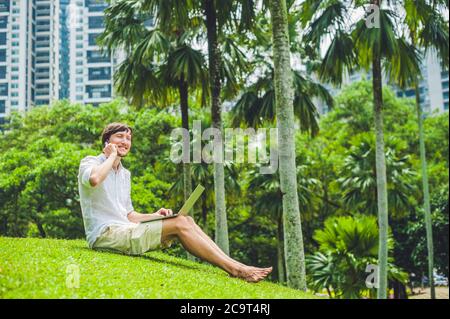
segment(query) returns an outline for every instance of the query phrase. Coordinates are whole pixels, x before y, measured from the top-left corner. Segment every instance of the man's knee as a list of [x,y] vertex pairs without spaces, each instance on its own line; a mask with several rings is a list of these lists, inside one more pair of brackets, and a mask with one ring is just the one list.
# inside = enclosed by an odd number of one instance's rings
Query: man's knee
[[187,231],[191,230],[193,225],[189,218],[193,219],[189,216],[185,216],[181,215],[177,217],[176,218],[177,224],[177,228],[179,232]]
[[195,225],[195,219],[194,221],[193,217],[189,216],[185,216],[190,223],[194,225]]

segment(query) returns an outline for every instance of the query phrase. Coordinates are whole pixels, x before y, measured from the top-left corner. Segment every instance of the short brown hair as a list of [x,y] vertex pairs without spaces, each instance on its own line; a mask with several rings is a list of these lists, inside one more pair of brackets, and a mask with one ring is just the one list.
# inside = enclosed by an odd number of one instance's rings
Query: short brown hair
[[122,123],[115,122],[107,125],[103,130],[101,140],[102,138],[102,147],[104,146],[105,142],[109,140],[111,136],[112,135],[118,132],[129,131],[132,135],[132,128],[126,124]]

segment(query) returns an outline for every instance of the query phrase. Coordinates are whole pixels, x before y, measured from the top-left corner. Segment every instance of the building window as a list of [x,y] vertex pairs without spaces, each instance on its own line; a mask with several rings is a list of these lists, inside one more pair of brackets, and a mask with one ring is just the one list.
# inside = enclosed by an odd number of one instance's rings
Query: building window
[[41,84],[37,84],[36,87],[37,90],[49,89],[49,84],[47,83],[39,83]]
[[49,72],[49,68],[48,67],[46,68],[37,68],[36,71],[38,73],[47,73]]
[[0,96],[7,96],[8,94],[8,83],[4,83],[0,84]]
[[36,105],[47,105],[49,104],[49,100],[47,99],[45,100],[36,100]]
[[5,32],[1,32],[0,35],[0,45],[6,45],[6,34]]
[[448,100],[449,98],[449,92],[447,91],[448,92],[443,92],[443,98],[444,100]]
[[448,89],[449,87],[449,81],[448,80],[443,82],[442,83],[442,88],[444,89]]
[[0,12],[9,12],[9,0],[0,0]]
[[111,68],[109,67],[101,67],[99,68],[89,68],[89,74],[88,76],[89,80],[109,80],[111,77]]
[[96,38],[102,33],[92,33],[90,34],[89,35],[89,45],[93,46],[96,45],[97,45],[96,40]]
[[37,26],[49,26],[50,24],[50,20],[48,19],[43,19],[45,20],[41,20],[36,23]]
[[47,51],[41,51],[36,53],[36,57],[47,57],[49,56],[49,52]]
[[448,102],[444,102],[444,110],[447,110],[445,111],[449,110],[449,102],[447,101]]
[[[7,28],[8,20],[8,16],[1,16],[0,19],[0,28]],[[1,8],[0,11],[1,13]],[[1,7],[1,3],[0,5]]]
[[38,80],[45,79],[49,79],[49,74],[44,74],[46,75],[42,75],[36,76],[37,81]]
[[110,62],[110,57],[107,56],[102,54],[100,51],[87,51],[87,57],[88,63],[95,63]]
[[50,37],[48,36],[38,36],[36,39],[36,41],[49,41],[50,39]]
[[36,96],[45,96],[49,95],[49,91],[47,90],[43,91],[40,91],[36,93]]
[[5,62],[6,60],[6,49],[0,49],[0,62]]
[[97,0],[86,0],[85,2],[85,6],[88,8],[89,12],[97,12],[104,11],[108,6],[108,5],[105,1]]
[[104,17],[102,16],[96,16],[92,17],[89,17],[88,21],[88,25],[90,29],[101,28],[105,27],[104,26]]
[[107,84],[109,85],[87,85],[86,88],[86,94],[87,92],[89,98],[107,98],[111,97],[111,85]]
[[6,79],[6,66],[0,66],[0,79]]
[[0,113],[5,113],[5,100],[0,100]]

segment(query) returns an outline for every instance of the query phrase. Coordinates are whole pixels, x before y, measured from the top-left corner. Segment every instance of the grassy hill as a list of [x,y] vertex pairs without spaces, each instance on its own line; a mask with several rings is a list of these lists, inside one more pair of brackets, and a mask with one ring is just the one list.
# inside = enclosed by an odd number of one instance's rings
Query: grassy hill
[[[302,292],[266,281],[255,284],[229,277],[224,271],[209,265],[170,256],[161,251],[149,252],[143,256],[133,257],[114,253],[93,251],[87,248],[86,242],[82,240],[67,240],[0,237],[0,298],[189,298],[318,298],[312,294]],[[70,277],[79,268],[79,288],[70,288]]]

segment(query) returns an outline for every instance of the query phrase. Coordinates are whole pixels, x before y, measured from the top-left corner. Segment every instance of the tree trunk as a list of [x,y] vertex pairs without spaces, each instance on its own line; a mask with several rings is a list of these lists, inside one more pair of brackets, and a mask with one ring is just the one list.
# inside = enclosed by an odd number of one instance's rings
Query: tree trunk
[[378,52],[373,51],[373,85],[374,107],[375,132],[376,136],[376,168],[377,190],[377,201],[378,213],[379,235],[378,267],[378,279],[379,287],[377,293],[378,299],[387,299],[387,267],[388,249],[387,245],[388,233],[388,208],[387,185],[384,138],[383,127],[383,115],[382,111],[383,105],[382,86],[381,58]]
[[44,229],[41,223],[40,222],[36,222],[37,227],[39,231],[41,238],[46,238],[46,234]]
[[304,251],[298,198],[295,156],[295,139],[293,96],[293,79],[290,61],[290,50],[288,32],[286,0],[271,0],[269,5],[272,19],[274,75],[276,110],[278,133],[280,183],[282,196],[284,233],[284,245],[286,264],[286,274],[288,286],[297,289],[306,290],[305,267]]
[[285,282],[285,264],[284,251],[283,234],[282,213],[277,219],[277,258],[278,276],[278,280],[281,284]]
[[[188,88],[188,84],[182,76],[179,83],[180,107],[181,110],[182,126],[185,129],[189,132],[189,119]],[[189,162],[185,162],[187,163],[183,163],[183,185],[184,201],[186,201],[192,192],[191,168]],[[189,140],[183,141],[184,145],[183,146],[184,151],[189,150],[189,156],[190,154],[190,145]],[[190,260],[195,260],[195,256],[194,256],[187,252],[187,258]],[[194,219],[194,211],[190,214]]]
[[[189,111],[188,98],[188,84],[182,78],[179,84],[180,103],[182,122],[182,127],[188,131],[189,131],[189,116],[188,109]],[[184,200],[186,201],[190,195],[192,191],[191,173],[190,168],[190,163],[183,163],[183,182]],[[185,149],[190,149],[190,144],[188,139],[183,147]]]
[[396,280],[395,279],[392,283],[393,288],[394,292],[394,299],[408,299],[407,292],[406,294],[406,289],[405,285],[400,282]]
[[33,218],[32,219],[36,225],[37,227],[41,238],[46,238],[46,233],[44,229],[42,224],[37,216]]
[[[221,88],[220,71],[221,55],[218,44],[217,37],[217,22],[215,0],[205,0],[204,4],[205,8],[206,21],[208,44],[208,53],[210,80],[211,102],[211,106],[212,126],[218,129],[221,133],[220,139],[223,140],[222,135],[222,124],[221,111],[222,111],[220,98]],[[226,209],[224,179],[224,166],[223,161],[219,162],[214,161],[214,181],[215,203],[215,243],[229,256],[229,249],[228,230]],[[223,146],[221,152],[223,155]]]
[[433,245],[432,228],[431,215],[430,202],[429,187],[427,169],[426,153],[425,148],[423,125],[423,116],[420,103],[420,96],[418,80],[417,78],[415,82],[416,106],[418,120],[419,134],[420,154],[422,174],[423,193],[424,199],[424,204],[425,220],[427,241],[428,261],[428,275],[430,279],[430,284],[431,298],[435,300],[435,292],[433,271],[434,265],[434,252]]

